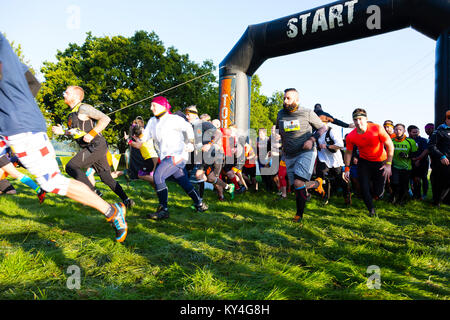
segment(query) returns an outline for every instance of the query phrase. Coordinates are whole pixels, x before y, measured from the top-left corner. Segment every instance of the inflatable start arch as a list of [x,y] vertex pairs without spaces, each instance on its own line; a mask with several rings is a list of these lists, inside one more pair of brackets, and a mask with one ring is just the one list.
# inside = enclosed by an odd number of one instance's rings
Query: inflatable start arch
[[436,51],[435,106],[435,125],[440,124],[450,105],[450,0],[346,0],[336,2],[268,22],[249,26],[240,39],[220,64],[219,85],[219,118],[223,128],[234,124],[246,133],[250,126],[250,93],[251,77],[266,59],[318,48],[358,39],[360,39],[410,27],[437,41]]

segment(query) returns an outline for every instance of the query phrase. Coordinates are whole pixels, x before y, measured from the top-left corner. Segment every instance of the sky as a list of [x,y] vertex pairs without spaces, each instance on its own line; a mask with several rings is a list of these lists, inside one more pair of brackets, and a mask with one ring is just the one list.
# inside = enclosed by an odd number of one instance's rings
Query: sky
[[[44,61],[56,62],[55,54],[66,49],[69,43],[82,44],[90,30],[96,37],[120,35],[130,37],[138,30],[154,31],[166,47],[173,46],[182,54],[188,54],[190,59],[198,63],[211,59],[217,67],[240,38],[248,26],[273,20],[333,2],[329,0],[231,0],[225,1],[209,0],[168,0],[164,1],[146,0],[98,0],[94,1],[78,0],[2,0],[0,11],[0,32],[4,32],[9,40],[21,45],[25,58],[35,70],[40,70]],[[313,50],[269,59],[256,72],[262,83],[261,93],[267,96],[290,87],[295,87],[300,92],[301,106],[313,109],[314,103],[321,103],[324,110],[342,121],[351,122],[351,113],[357,106],[367,110],[369,120],[381,124],[387,119],[407,125],[413,124],[418,126],[425,137],[424,127],[426,123],[434,121],[435,41],[410,28],[390,33]],[[45,80],[42,74],[37,74],[40,81]]]

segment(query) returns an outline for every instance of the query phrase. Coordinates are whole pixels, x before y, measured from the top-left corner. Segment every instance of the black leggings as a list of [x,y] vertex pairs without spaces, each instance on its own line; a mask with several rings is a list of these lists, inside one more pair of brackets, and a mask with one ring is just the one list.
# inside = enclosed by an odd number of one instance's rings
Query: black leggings
[[358,162],[358,178],[360,185],[361,192],[364,202],[366,206],[369,211],[374,208],[373,203],[373,196],[379,199],[383,196],[384,192],[385,182],[385,178],[382,174],[384,173],[379,169],[383,166],[383,162],[376,162],[370,161],[360,158]]
[[444,203],[450,192],[450,166],[446,166],[442,164],[439,160],[435,159],[432,166],[432,170],[430,178],[432,187],[433,199],[433,203],[436,204]]
[[427,166],[417,167],[413,167],[412,171],[413,185],[413,195],[415,199],[420,199],[422,195],[426,195],[428,191],[429,186],[428,179],[428,164]]
[[400,169],[393,167],[392,168],[391,184],[393,192],[393,195],[397,200],[401,202],[405,200],[406,200],[406,196],[409,189],[409,183],[411,175],[411,171],[409,170]]
[[75,179],[84,183],[92,190],[96,189],[91,183],[82,168],[88,168],[92,167],[96,172],[100,178],[102,182],[106,184],[110,189],[120,197],[122,201],[126,200],[128,198],[124,191],[118,182],[111,177],[111,170],[107,160],[107,149],[106,145],[101,145],[94,148],[82,148],[67,164],[65,169],[68,174]]

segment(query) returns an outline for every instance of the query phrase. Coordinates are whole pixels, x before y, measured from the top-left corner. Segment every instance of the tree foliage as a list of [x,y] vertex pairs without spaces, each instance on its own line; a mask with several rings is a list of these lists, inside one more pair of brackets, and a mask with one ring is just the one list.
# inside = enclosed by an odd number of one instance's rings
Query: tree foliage
[[269,134],[271,127],[275,124],[277,116],[278,111],[281,107],[283,103],[283,92],[276,92],[270,97],[261,94],[260,91],[262,84],[260,80],[258,75],[253,75],[251,83],[251,102],[250,123],[250,127],[256,131],[260,128],[266,128]]
[[[190,60],[188,54],[181,54],[173,47],[165,48],[162,42],[154,32],[137,31],[132,37],[127,38],[122,36],[106,37],[95,37],[89,32],[84,43],[80,45],[71,43],[64,51],[58,51],[56,55],[57,63],[45,62],[41,71],[46,77],[37,98],[41,109],[45,116],[53,125],[66,122],[70,109],[63,101],[62,94],[68,85],[80,85],[85,91],[85,102],[94,106],[111,117],[112,121],[103,132],[108,143],[119,148],[122,153],[126,147],[123,137],[123,132],[128,130],[130,124],[137,116],[141,116],[146,120],[150,118],[150,99],[120,111],[112,113],[133,103],[147,98],[199,76],[215,70],[214,62],[207,60],[200,65]],[[210,113],[213,118],[217,112],[217,101],[218,91],[215,74],[210,73],[205,76],[164,93],[175,111],[195,103],[201,113]]]

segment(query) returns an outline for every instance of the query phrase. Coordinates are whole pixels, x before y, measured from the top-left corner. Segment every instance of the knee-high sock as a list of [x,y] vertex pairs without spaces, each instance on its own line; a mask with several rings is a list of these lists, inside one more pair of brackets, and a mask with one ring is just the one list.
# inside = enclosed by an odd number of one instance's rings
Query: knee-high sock
[[37,193],[40,191],[40,187],[29,177],[26,175],[24,175],[19,179],[18,180],[28,186],[32,189]]
[[156,191],[158,197],[159,203],[163,208],[167,209],[168,203],[168,188],[166,187],[163,188]]
[[202,201],[192,184],[189,180],[188,176],[184,174],[179,174],[181,175],[176,174],[178,175],[174,175],[175,180],[192,199],[196,205],[200,204]]
[[110,172],[108,171],[101,171],[97,173],[100,177],[101,181],[107,185],[114,193],[120,197],[122,201],[125,201],[128,197],[125,192],[121,186],[117,181],[113,179]]
[[203,198],[204,192],[205,182],[203,181],[199,183],[199,197],[202,198]]
[[295,188],[296,199],[297,215],[298,216],[303,217],[304,209],[305,209],[306,201],[307,197],[306,190],[305,186],[301,187],[299,187]]

